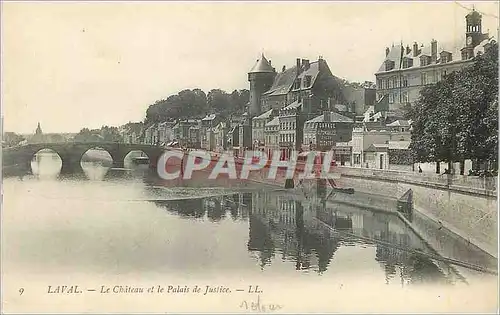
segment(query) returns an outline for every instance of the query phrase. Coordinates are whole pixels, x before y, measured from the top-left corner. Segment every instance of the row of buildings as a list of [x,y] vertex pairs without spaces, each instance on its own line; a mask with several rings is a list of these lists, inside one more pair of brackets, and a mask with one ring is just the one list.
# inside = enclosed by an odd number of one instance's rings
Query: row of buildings
[[399,45],[386,48],[385,57],[375,75],[377,84],[366,82],[362,85],[349,84],[333,75],[326,61],[321,57],[314,61],[298,58],[292,67],[283,66],[279,72],[263,54],[249,71],[250,99],[244,114],[223,119],[213,113],[200,120],[185,120],[159,123],[149,126],[144,130],[143,142],[168,146],[183,146],[214,151],[231,151],[236,155],[243,155],[245,150],[259,150],[269,153],[279,150],[285,160],[293,150],[304,150],[335,151],[336,160],[345,165],[385,169],[392,168],[411,169],[413,165],[408,153],[411,135],[411,121],[403,120],[403,109],[417,100],[421,89],[442,79],[449,73],[472,64],[474,58],[496,43],[494,39],[482,31],[481,16],[477,11],[472,11],[465,18],[466,25],[465,34],[466,42],[453,45],[440,45],[433,38],[428,45],[414,43],[410,45]]

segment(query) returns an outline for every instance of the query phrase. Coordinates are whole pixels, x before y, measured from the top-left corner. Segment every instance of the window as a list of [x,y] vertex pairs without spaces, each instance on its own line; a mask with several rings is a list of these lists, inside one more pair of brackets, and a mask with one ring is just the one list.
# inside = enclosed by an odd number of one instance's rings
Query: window
[[389,103],[394,103],[394,94],[393,93],[389,93]]
[[389,89],[393,88],[393,82],[394,84],[393,79],[394,78],[389,78],[388,87]]
[[427,74],[425,73],[421,73],[421,85],[426,85],[427,83]]
[[413,66],[413,59],[408,58],[404,58],[403,61],[403,68],[408,68]]
[[310,75],[306,75],[305,78],[304,83],[304,87],[306,87],[306,88],[310,86],[311,84],[311,77]]
[[403,87],[407,87],[408,85],[408,78],[407,76],[403,76],[402,79],[402,85]]
[[422,56],[421,56],[420,60],[421,66],[426,66],[430,64],[430,56],[424,56],[426,55]]
[[394,69],[394,65],[395,65],[394,61],[390,60],[386,60],[385,63],[385,70],[388,71]]
[[402,94],[402,102],[404,103],[408,103],[409,101],[408,93],[407,91],[403,91]]

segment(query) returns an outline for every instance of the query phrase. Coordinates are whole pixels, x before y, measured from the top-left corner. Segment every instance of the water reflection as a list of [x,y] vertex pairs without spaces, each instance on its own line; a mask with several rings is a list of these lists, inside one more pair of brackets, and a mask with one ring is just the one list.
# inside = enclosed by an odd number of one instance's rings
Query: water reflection
[[[113,160],[110,154],[102,148],[91,148],[82,155],[80,162],[81,170],[70,174],[61,174],[62,165],[62,161],[59,155],[54,151],[50,149],[43,149],[35,153],[30,164],[33,177],[40,179],[62,179],[104,181],[102,180],[118,179],[122,180],[129,179],[150,173],[149,165],[139,165],[133,162],[133,158],[144,154],[140,151],[132,151],[125,157],[125,169],[116,169],[112,168],[113,164]],[[19,174],[23,178],[26,176]]]
[[58,154],[54,151],[50,149],[42,149],[36,153],[33,157],[31,161],[31,168],[33,175],[39,178],[44,179],[55,179],[59,174],[62,167],[62,160]]
[[[353,270],[354,266],[375,273],[388,284],[415,284],[436,281],[451,283],[457,279],[453,269],[442,262],[430,259],[425,254],[433,253],[398,217],[316,199],[307,199],[296,194],[261,190],[235,193],[235,187],[186,187],[184,183],[172,182],[164,184],[146,168],[120,169],[111,168],[111,161],[103,157],[108,153],[97,150],[95,154],[82,160],[81,164],[87,180],[92,179],[97,182],[86,185],[72,177],[72,185],[58,185],[57,181],[50,182],[54,190],[49,193],[67,202],[67,196],[73,194],[78,197],[81,189],[85,199],[73,198],[74,206],[86,209],[85,218],[102,215],[95,198],[106,201],[107,212],[115,211],[112,222],[121,222],[120,225],[133,227],[138,239],[144,233],[153,240],[157,239],[161,246],[141,247],[144,256],[148,256],[149,268],[177,267],[189,265],[194,269],[209,266],[221,266],[245,269],[244,271],[304,274],[319,274],[326,277]],[[56,178],[61,166],[60,158],[52,152],[40,152],[32,163],[34,173],[49,175],[48,179]],[[109,235],[127,254],[129,243],[119,241],[123,236],[121,231]],[[124,266],[128,262],[136,268],[142,268],[146,265],[135,257],[122,256]],[[153,223],[167,227],[164,236],[143,227]],[[47,209],[53,209],[52,201],[28,198],[39,206],[45,202]],[[107,245],[102,243],[103,248],[93,252],[89,249],[92,258],[101,255]],[[151,208],[163,211],[153,214],[142,210]],[[206,238],[216,233],[217,239],[210,242]],[[68,212],[68,222],[72,222],[71,215],[82,215]],[[164,243],[165,238],[172,241],[168,248]],[[128,198],[134,199],[134,204],[125,203]],[[137,225],[137,220],[144,220],[144,226]],[[156,255],[161,248],[165,255]],[[420,250],[424,255],[416,254],[414,250]],[[48,227],[47,233],[52,233],[53,229]],[[93,221],[89,226],[97,225]],[[68,251],[62,246],[61,251]],[[90,263],[98,264],[98,260]]]
[[[319,274],[327,274],[335,254],[339,249],[347,247],[354,249],[358,252],[361,260],[368,253],[375,252],[371,259],[380,266],[380,271],[384,273],[386,283],[397,282],[403,284],[433,282],[453,283],[457,276],[444,264],[425,257],[426,252],[432,252],[422,241],[395,216],[384,214],[377,214],[357,208],[300,200],[291,195],[261,191],[251,193],[237,193],[232,195],[184,200],[155,201],[156,205],[187,219],[205,220],[209,222],[218,222],[230,219],[248,221],[249,227],[247,250],[251,253],[256,253],[259,267],[263,270],[278,262],[286,263],[289,267],[302,272],[315,272]],[[416,254],[411,250],[421,250],[424,255]]]

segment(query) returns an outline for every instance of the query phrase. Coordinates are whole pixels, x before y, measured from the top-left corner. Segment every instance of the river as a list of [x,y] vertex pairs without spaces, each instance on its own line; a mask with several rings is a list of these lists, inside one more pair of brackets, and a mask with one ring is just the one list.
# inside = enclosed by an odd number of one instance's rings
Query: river
[[[120,312],[243,311],[256,295],[248,293],[248,287],[258,285],[263,292],[258,298],[260,303],[274,303],[286,312],[339,311],[491,311],[497,308],[496,278],[479,273],[465,279],[454,267],[438,260],[425,257],[433,251],[396,216],[371,212],[364,209],[330,204],[273,188],[250,185],[243,187],[212,187],[209,182],[203,186],[162,185],[146,166],[135,166],[127,159],[123,170],[110,170],[111,161],[98,151],[93,154],[99,162],[88,159],[81,163],[85,175],[58,177],[61,161],[57,155],[49,152],[39,153],[32,163],[33,175],[3,178],[2,239],[2,277],[3,307],[5,311],[28,312],[32,311],[101,312],[113,310]],[[229,287],[233,294],[202,295],[198,301],[187,293],[161,295],[99,294],[102,287],[116,285],[133,287],[170,286],[179,288],[210,285]],[[74,296],[49,294],[49,286],[78,285],[86,292]],[[415,250],[421,251],[425,255],[416,255]]]

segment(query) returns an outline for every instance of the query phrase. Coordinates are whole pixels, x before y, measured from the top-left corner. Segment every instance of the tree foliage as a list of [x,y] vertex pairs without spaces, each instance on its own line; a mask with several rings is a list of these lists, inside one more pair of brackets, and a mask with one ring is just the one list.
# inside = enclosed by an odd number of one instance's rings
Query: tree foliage
[[3,141],[2,145],[6,147],[16,146],[17,145],[25,139],[23,136],[13,132],[5,132],[3,135]]
[[119,142],[123,139],[119,132],[117,127],[102,126],[100,129],[92,129],[84,128],[79,131],[79,133],[74,136],[74,140],[80,142]]
[[249,91],[244,89],[242,90],[234,90],[231,94],[219,89],[213,89],[206,94],[201,89],[196,89],[190,90],[189,89],[181,91],[177,94],[167,97],[167,99],[160,100],[149,106],[146,112],[145,125],[165,121],[179,119],[200,118],[209,113],[216,113],[222,116],[227,116],[231,113],[239,112],[243,112],[249,100]]
[[414,160],[420,162],[431,162],[442,161],[455,162],[470,159],[480,161],[497,161],[498,148],[498,46],[495,42],[484,54],[476,57],[473,64],[458,71],[450,73],[442,80],[421,90],[419,99],[415,105],[408,108],[407,117],[413,120],[412,140],[410,146]]

